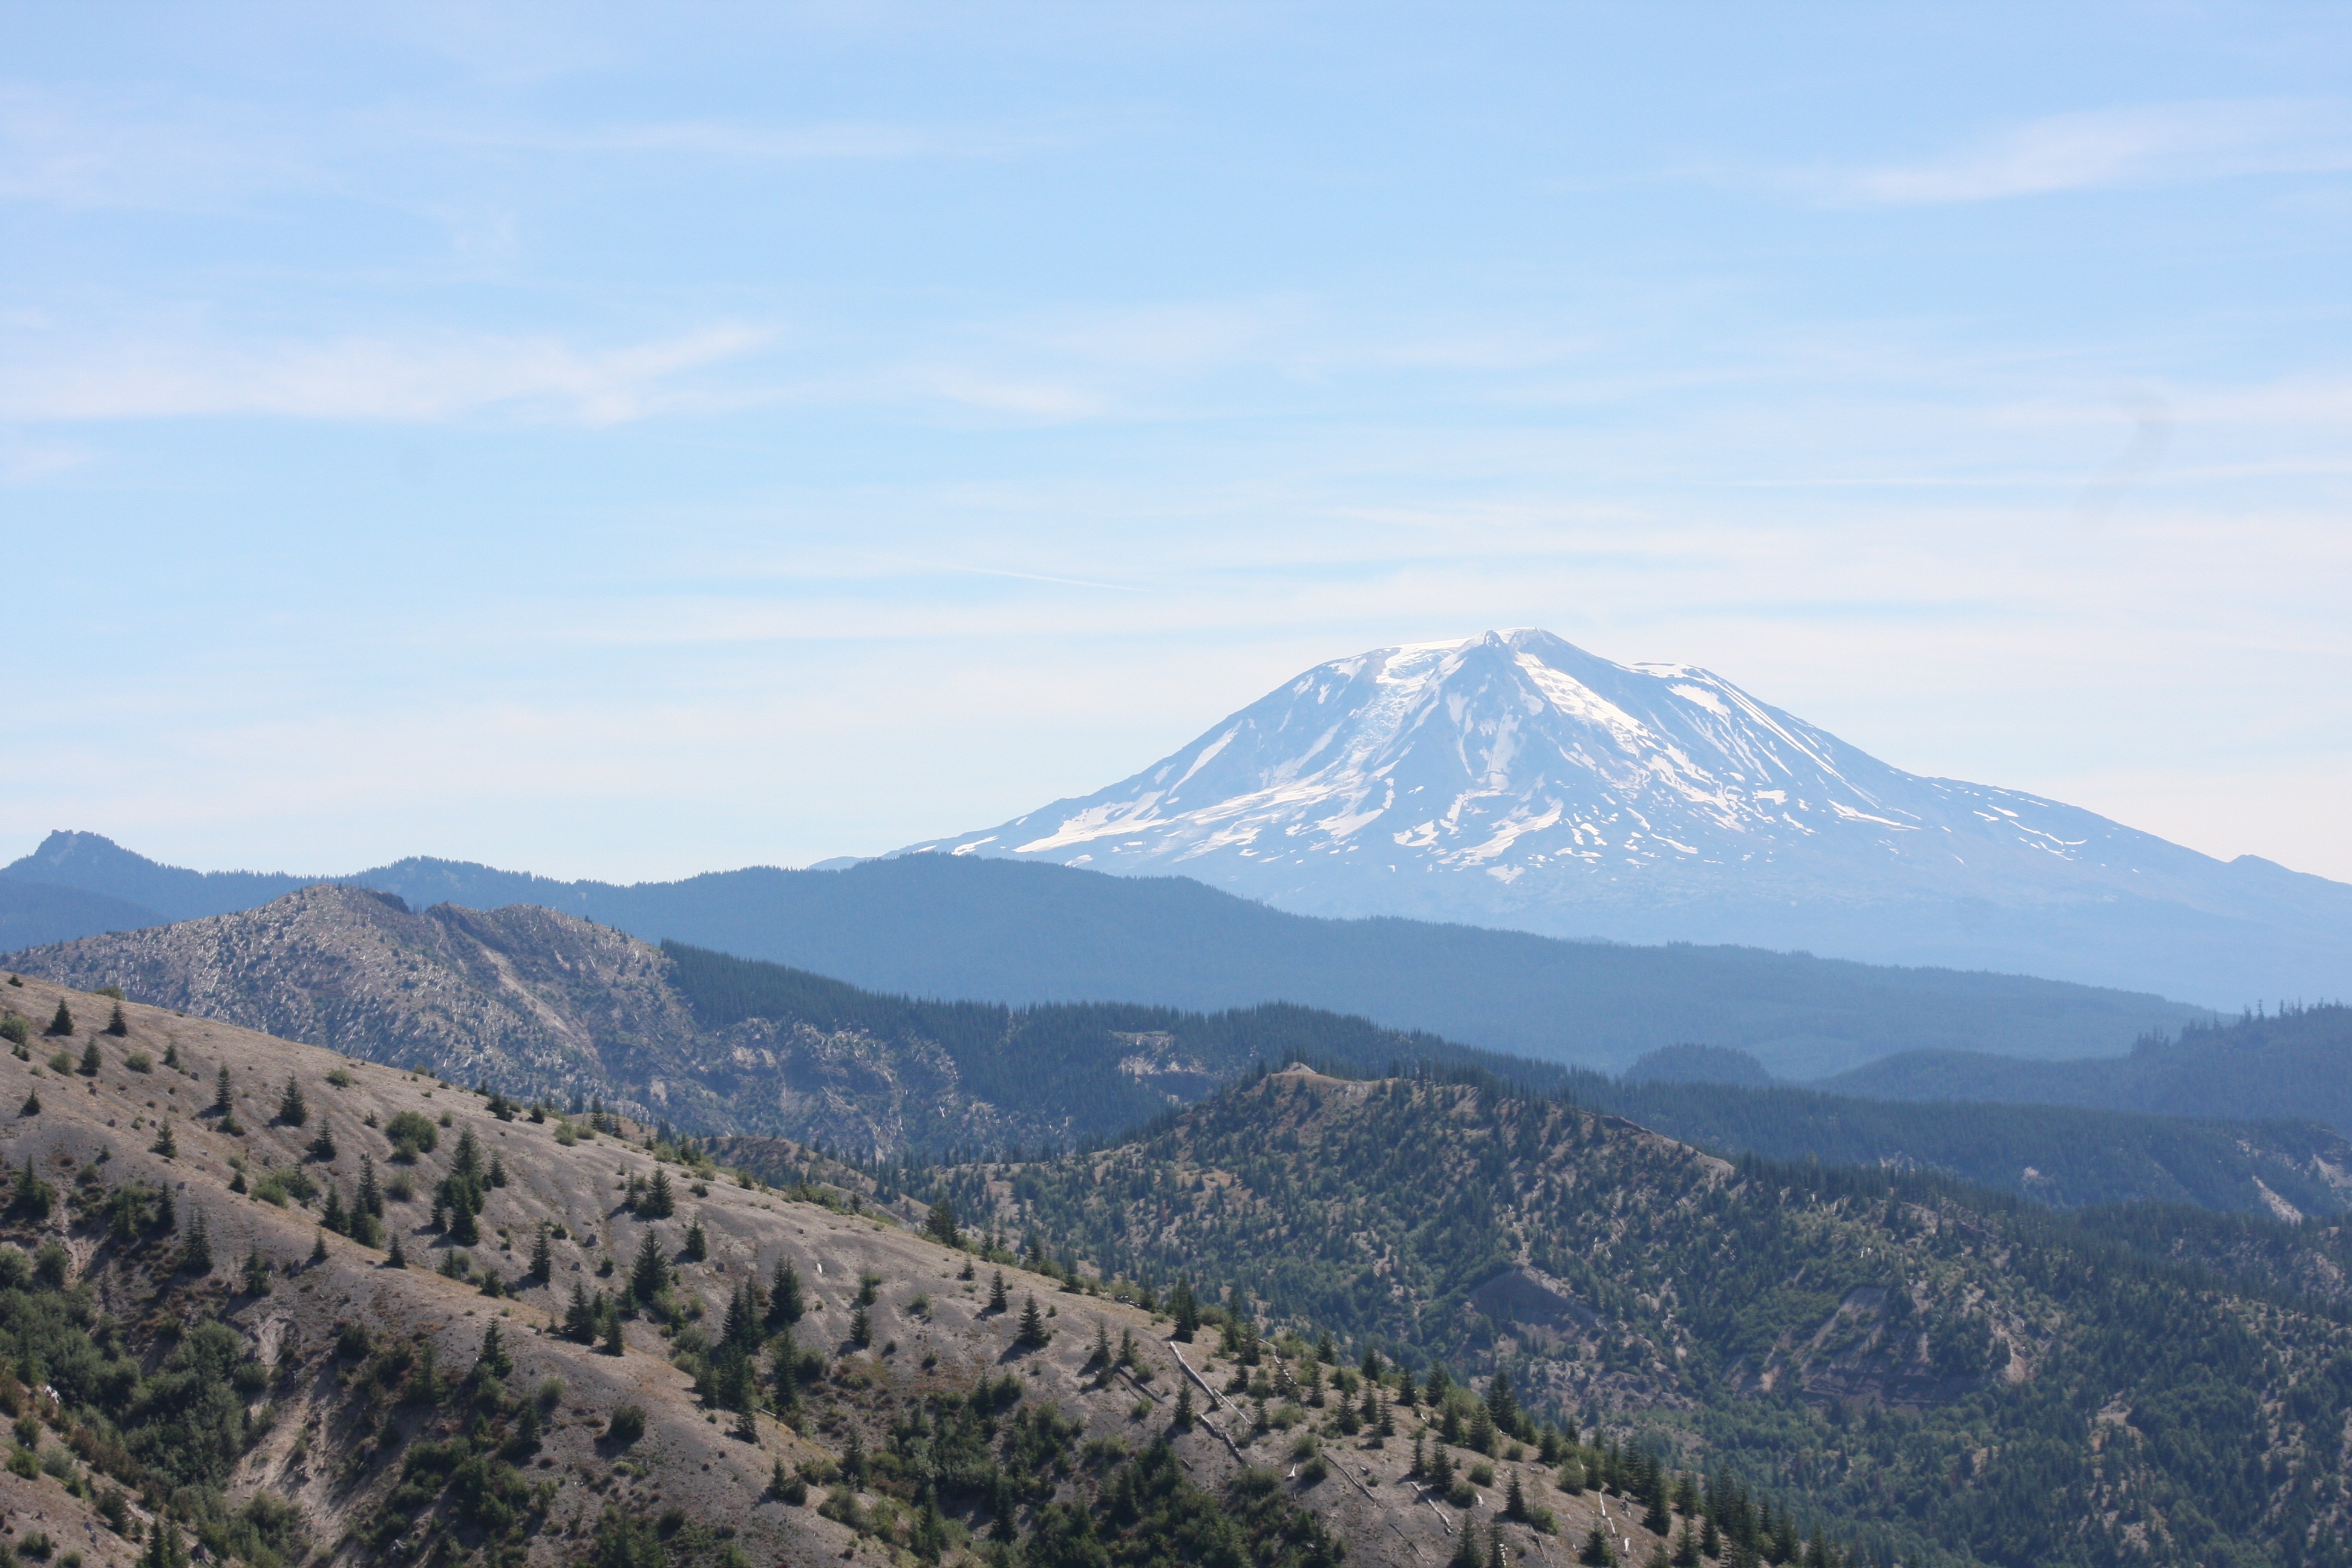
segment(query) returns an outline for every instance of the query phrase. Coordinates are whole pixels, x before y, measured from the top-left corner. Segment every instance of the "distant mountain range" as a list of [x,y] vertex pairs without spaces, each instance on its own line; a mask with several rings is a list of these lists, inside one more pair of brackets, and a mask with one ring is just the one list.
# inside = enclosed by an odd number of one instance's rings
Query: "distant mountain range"
[[2246,856],[2227,864],[2084,811],[2026,793],[1905,773],[1691,665],[1616,665],[1540,630],[1518,629],[1454,641],[1380,648],[1313,668],[1129,778],[1000,824],[899,850],[1047,861],[1131,875],[1181,873],[1289,910],[1328,916],[1391,915],[1624,941],[1750,944],[1874,962],[2030,973],[2175,995],[2232,1010],[2260,999],[2352,994],[2352,888]]
[[[864,862],[836,872],[752,868],[635,886],[561,881],[447,860],[413,858],[336,879],[394,894],[418,910],[446,902],[485,910],[527,903],[614,927],[650,942],[669,940],[824,973],[874,991],[1024,1005],[1085,1001],[1136,1003],[1211,1012],[1282,1001],[1361,1016],[1391,1029],[1421,1030],[1489,1050],[1613,1070],[1656,1048],[1689,1041],[1746,1050],[1783,1079],[1811,1079],[1901,1050],[1963,1050],[2047,1058],[2121,1053],[2149,1031],[2174,1031],[2210,1014],[2156,997],[2011,975],[1884,967],[1747,948],[1573,942],[1518,932],[1391,919],[1329,920],[1291,915],[1179,877],[1117,878],[1055,866],[930,855]],[[253,908],[320,879],[286,874],[204,873],[160,865],[90,833],[58,833],[0,873],[0,924],[23,946]]]
[[2190,1026],[2175,1037],[2151,1037],[2121,1058],[2029,1062],[1979,1053],[1937,1051],[1898,1053],[1829,1079],[1818,1088],[1879,1100],[2011,1102],[2092,1107],[2175,1115],[2268,1119],[2308,1117],[2352,1136],[2352,1006],[2328,1005],[2288,1009],[2225,1025]]
[[[1938,1170],[2063,1207],[2138,1199],[2190,1202],[2220,1211],[2337,1214],[2352,1205],[2352,1142],[2316,1125],[2200,1121],[2072,1108],[1874,1104],[1787,1088],[1621,1081],[1284,1003],[1212,1013],[1090,1001],[1012,1008],[988,1003],[923,1001],[864,990],[804,971],[672,942],[656,947],[597,923],[537,907],[408,909],[398,896],[349,886],[313,885],[250,910],[33,949],[5,960],[20,973],[86,990],[116,984],[135,1000],[562,1105],[594,1103],[698,1133],[783,1134],[871,1160],[1111,1138],[1258,1068],[1303,1060],[1349,1074],[1435,1070],[1570,1095],[1690,1142],[1773,1157]],[[1761,1065],[1740,1052],[1668,1050],[1643,1058],[1651,1076],[1764,1078]]]

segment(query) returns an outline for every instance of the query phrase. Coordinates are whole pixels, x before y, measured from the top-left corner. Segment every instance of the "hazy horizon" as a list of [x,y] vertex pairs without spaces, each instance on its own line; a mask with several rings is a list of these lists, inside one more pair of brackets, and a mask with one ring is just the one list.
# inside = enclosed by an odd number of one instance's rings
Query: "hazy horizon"
[[1697,663],[1901,769],[2042,794],[2190,847],[2352,880],[2351,503],[2352,16],[2333,6],[1817,9],[1797,16],[1378,8],[536,8],[226,6],[141,17],[15,5],[0,100],[0,521],[18,610],[0,858],[70,826],[195,868],[362,867],[416,853],[618,882],[873,852],[998,821],[1125,776],[1306,668],[1365,648],[1534,624],[1613,660]]

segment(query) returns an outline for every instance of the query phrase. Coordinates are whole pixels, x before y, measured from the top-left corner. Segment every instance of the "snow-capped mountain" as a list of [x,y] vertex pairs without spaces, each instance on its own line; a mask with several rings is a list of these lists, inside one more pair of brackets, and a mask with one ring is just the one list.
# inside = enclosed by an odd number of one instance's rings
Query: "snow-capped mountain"
[[1381,648],[1312,668],[1131,778],[997,826],[903,849],[1041,859],[1124,874],[1185,874],[1302,913],[1409,915],[1619,940],[1738,942],[1876,960],[2017,970],[2153,989],[2219,1005],[2352,990],[2352,888],[2245,858],[2226,864],[2080,809],[2018,792],[1906,773],[1693,666],[1613,664],[1540,630],[1516,629],[1458,641]]

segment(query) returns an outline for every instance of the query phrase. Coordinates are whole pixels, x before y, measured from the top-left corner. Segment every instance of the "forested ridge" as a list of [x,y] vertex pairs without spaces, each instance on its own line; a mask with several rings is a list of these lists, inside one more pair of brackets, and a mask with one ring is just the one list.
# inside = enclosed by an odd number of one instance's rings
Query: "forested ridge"
[[2352,1136],[2352,1006],[2331,1003],[2251,1012],[2236,1020],[2188,1024],[2176,1034],[2145,1034],[2126,1056],[2031,1062],[1970,1051],[1928,1050],[1899,1053],[1824,1080],[1817,1086],[1837,1093],[1893,1100],[2032,1102],[2248,1120],[2294,1118],[2321,1121]]
[[2340,1299],[2308,1288],[2343,1251],[2342,1233],[2200,1215],[2189,1235],[2145,1206],[2066,1216],[1930,1174],[1718,1160],[1558,1099],[1431,1077],[1370,1082],[1274,1073],[1182,1113],[1132,1143],[1024,1164],[966,1166],[941,1173],[940,1191],[962,1212],[992,1215],[1046,1253],[1163,1284],[1181,1278],[1263,1325],[1319,1326],[1412,1363],[1485,1377],[1500,1370],[1534,1408],[1608,1428],[1791,1499],[1874,1550],[1916,1563],[2346,1563],[2345,1429],[2352,1409],[2352,1341]]

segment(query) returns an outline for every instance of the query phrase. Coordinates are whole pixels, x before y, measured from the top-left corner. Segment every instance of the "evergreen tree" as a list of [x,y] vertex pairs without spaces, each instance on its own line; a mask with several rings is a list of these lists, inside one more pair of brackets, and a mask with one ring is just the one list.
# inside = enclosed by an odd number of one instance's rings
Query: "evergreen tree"
[[637,1212],[641,1218],[656,1219],[668,1217],[674,1213],[675,1202],[674,1193],[666,1171],[657,1167],[638,1205]]
[[1488,1552],[1486,1560],[1486,1568],[1507,1568],[1501,1531],[1490,1525],[1488,1535]]
[[1507,1373],[1498,1367],[1490,1381],[1485,1405],[1496,1427],[1507,1433],[1516,1431],[1518,1414]]
[[992,1314],[1002,1312],[1009,1309],[1009,1298],[1003,1272],[999,1269],[993,1275],[987,1300],[987,1311]]
[[945,1246],[961,1247],[961,1240],[953,1205],[943,1195],[931,1205],[926,1222],[926,1233]]
[[631,1294],[639,1304],[650,1304],[668,1282],[668,1269],[661,1247],[654,1232],[649,1227],[643,1236],[633,1264],[631,1275]]
[[252,1296],[268,1295],[271,1289],[269,1266],[258,1252],[257,1247],[250,1249],[242,1268],[241,1282],[242,1293]]
[[110,1018],[104,1032],[109,1035],[117,1037],[127,1037],[128,1030],[127,1021],[121,1001],[115,1001],[112,1005]]
[[625,1353],[625,1322],[616,1304],[607,1297],[604,1300],[604,1350],[605,1353],[617,1357]]
[[685,1237],[684,1251],[688,1258],[693,1261],[699,1262],[707,1259],[709,1251],[707,1234],[698,1215],[690,1223]]
[[860,1304],[854,1309],[849,1330],[849,1337],[852,1342],[862,1349],[870,1346],[872,1338],[871,1320],[867,1306]]
[[192,1215],[184,1241],[181,1266],[184,1271],[200,1278],[207,1277],[213,1272],[214,1263],[205,1220],[202,1210],[196,1210]]
[[225,1062],[217,1068],[215,1083],[215,1095],[211,1110],[226,1116],[233,1113],[233,1089],[232,1076],[228,1067]]
[[330,1183],[327,1199],[322,1210],[321,1222],[324,1228],[339,1234],[348,1234],[349,1221],[338,1182]]
[[96,1039],[92,1038],[87,1042],[79,1058],[79,1073],[88,1078],[95,1078],[102,1068],[103,1062]]
[[308,1260],[313,1266],[326,1262],[330,1255],[324,1239],[325,1230],[320,1228],[314,1232],[314,1246]]
[[1045,1325],[1043,1315],[1037,1307],[1034,1294],[1024,1298],[1024,1305],[1015,1340],[1016,1346],[1032,1349],[1043,1347],[1051,1336]]
[[1519,1473],[1515,1468],[1510,1475],[1504,1514],[1505,1518],[1517,1521],[1525,1521],[1528,1517],[1527,1505]]
[[167,1517],[158,1517],[149,1528],[147,1544],[139,1561],[140,1568],[189,1568],[189,1559],[178,1524]]
[[1589,1568],[1613,1568],[1617,1562],[1617,1556],[1610,1537],[1604,1531],[1601,1523],[1597,1520],[1589,1529],[1579,1560]]
[[338,1151],[330,1125],[322,1119],[320,1129],[306,1147],[309,1158],[331,1163],[337,1158]]
[[509,1184],[509,1176],[500,1153],[493,1152],[487,1176],[488,1184],[493,1188],[503,1188]]
[[32,1116],[41,1114],[42,1105],[37,1090],[30,1091],[20,1108],[20,1116]]
[[452,1176],[471,1184],[478,1184],[483,1173],[479,1145],[472,1129],[468,1126],[461,1131],[457,1144],[454,1152],[450,1169]]
[[45,1030],[46,1034],[52,1037],[68,1037],[74,1033],[76,1026],[71,1013],[64,1000],[60,999],[51,1021]]
[[151,1146],[150,1152],[166,1160],[175,1159],[176,1153],[176,1144],[171,1119],[167,1118],[162,1123],[156,1139]]
[[542,1220],[537,1227],[529,1264],[529,1277],[539,1283],[545,1284],[551,1279],[552,1262],[551,1227],[548,1222]]
[[1173,1415],[1172,1425],[1176,1430],[1188,1430],[1193,1423],[1195,1413],[1192,1393],[1192,1386],[1189,1381],[1181,1384],[1178,1403]]
[[362,1156],[362,1171],[354,1205],[356,1212],[379,1218],[384,1214],[384,1202],[376,1177],[371,1154],[363,1152]]
[[567,1336],[583,1343],[592,1343],[597,1336],[597,1314],[582,1281],[576,1280],[564,1315],[564,1331]]
[[1465,1514],[1461,1528],[1448,1568],[1482,1568],[1482,1558],[1477,1549],[1473,1515]]
[[513,1370],[511,1357],[503,1345],[500,1331],[496,1320],[492,1319],[487,1326],[472,1376],[478,1381],[502,1380]]
[[801,1280],[795,1268],[780,1258],[774,1268],[765,1325],[772,1331],[785,1331],[801,1318],[804,1310]]
[[1173,1338],[1180,1342],[1191,1342],[1197,1331],[1200,1320],[1198,1306],[1188,1279],[1180,1279],[1170,1298],[1170,1310],[1174,1327]]
[[1678,1528],[1674,1544],[1669,1568],[1699,1568],[1700,1560],[1697,1538],[1689,1521],[1686,1517]]
[[277,1121],[283,1125],[297,1127],[306,1124],[308,1120],[307,1105],[297,1079],[289,1075],[277,1115]]

